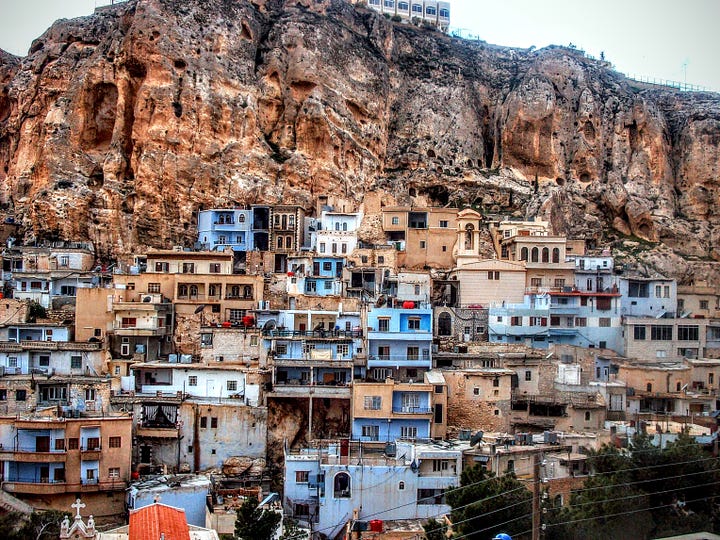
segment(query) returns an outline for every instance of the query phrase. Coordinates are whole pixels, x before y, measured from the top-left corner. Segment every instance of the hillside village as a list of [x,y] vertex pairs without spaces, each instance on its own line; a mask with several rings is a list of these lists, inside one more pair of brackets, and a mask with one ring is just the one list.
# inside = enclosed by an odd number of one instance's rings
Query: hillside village
[[17,226],[9,219],[2,225],[3,259],[0,340],[0,450],[3,506],[67,509],[78,496],[97,520],[113,520],[119,509],[137,507],[161,493],[163,502],[185,508],[189,524],[232,533],[236,505],[246,496],[280,492],[283,512],[318,535],[333,538],[354,522],[389,528],[399,520],[419,520],[449,512],[442,492],[459,482],[462,468],[479,463],[497,473],[513,471],[521,478],[532,479],[533,456],[542,452],[549,493],[562,503],[587,475],[586,452],[610,441],[622,447],[633,433],[644,430],[663,446],[686,426],[702,445],[714,446],[720,367],[720,287],[705,283],[681,285],[667,276],[642,274],[591,241],[554,235],[548,223],[483,213],[473,208],[390,206],[370,193],[361,206],[321,195],[313,211],[287,204],[201,210],[197,217],[197,241],[194,247],[171,246],[115,261],[101,260],[89,244],[16,245]]

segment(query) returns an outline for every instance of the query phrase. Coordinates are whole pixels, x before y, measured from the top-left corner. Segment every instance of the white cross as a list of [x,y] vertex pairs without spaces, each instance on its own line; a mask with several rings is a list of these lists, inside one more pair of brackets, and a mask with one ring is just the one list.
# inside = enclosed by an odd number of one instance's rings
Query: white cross
[[77,498],[75,503],[71,504],[71,507],[76,509],[76,514],[75,519],[81,518],[80,512],[81,508],[87,507],[85,506],[87,505],[83,503],[82,504],[81,499]]

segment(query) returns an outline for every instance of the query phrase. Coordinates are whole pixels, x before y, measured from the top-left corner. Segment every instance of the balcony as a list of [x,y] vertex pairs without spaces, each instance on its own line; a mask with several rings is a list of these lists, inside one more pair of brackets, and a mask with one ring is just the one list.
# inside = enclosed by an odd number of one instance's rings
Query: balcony
[[167,439],[177,439],[179,436],[179,428],[176,426],[163,426],[141,425],[137,427],[136,433],[137,437]]
[[279,329],[264,331],[262,336],[273,338],[296,339],[307,340],[305,339],[326,340],[344,340],[356,338],[362,338],[363,334],[362,330],[344,331],[346,330],[326,330],[308,331]]
[[65,462],[67,456],[65,450],[50,452],[51,451],[44,452],[36,451],[34,447],[25,448],[23,447],[18,447],[14,449],[0,449],[0,460],[5,461],[13,461],[27,463],[61,463]]
[[350,358],[334,359],[320,359],[298,358],[284,358],[276,357],[272,360],[274,365],[280,367],[306,367],[311,368],[316,367],[339,368],[352,368],[355,364],[355,360]]
[[338,383],[334,385],[310,384],[306,382],[302,381],[291,380],[283,383],[275,383],[271,392],[267,394],[270,397],[295,397],[306,398],[310,397],[319,398],[329,398],[350,399],[352,394],[351,386],[347,383]]
[[401,367],[430,367],[432,364],[431,358],[412,355],[368,355],[368,367],[398,366]]
[[66,493],[68,486],[65,481],[52,481],[45,479],[39,482],[29,481],[23,481],[22,479],[17,481],[13,480],[6,481],[2,483],[2,489],[9,493],[13,493],[29,495],[49,495]]
[[101,445],[94,445],[92,446],[84,446],[80,448],[81,456],[81,460],[88,461],[96,461],[100,459],[101,451]]
[[427,416],[432,414],[433,412],[432,408],[407,406],[397,407],[393,406],[393,414],[401,415],[418,416]]
[[123,325],[123,324],[115,322],[113,328],[114,333],[119,336],[136,336],[134,337],[146,336],[150,337],[155,336],[163,336],[167,334],[168,330],[166,326],[155,325],[144,327]]
[[51,341],[22,340],[20,343],[12,342],[0,342],[0,352],[19,352],[25,350],[33,350],[50,351],[54,350],[73,351],[91,351],[100,350],[102,345],[100,342],[95,343],[87,342]]

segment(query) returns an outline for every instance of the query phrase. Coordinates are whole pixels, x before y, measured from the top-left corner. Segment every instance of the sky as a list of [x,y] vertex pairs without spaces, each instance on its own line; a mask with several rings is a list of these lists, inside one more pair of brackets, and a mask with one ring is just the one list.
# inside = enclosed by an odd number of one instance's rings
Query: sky
[[[598,58],[602,52],[617,70],[628,75],[685,82],[720,91],[720,62],[716,58],[720,51],[720,0],[553,0],[451,0],[451,27],[463,30],[463,34],[472,34],[489,43],[526,48],[532,46],[539,48],[552,44],[567,45],[571,43]],[[26,54],[32,40],[42,34],[56,19],[91,14],[96,6],[107,4],[110,0],[0,0],[0,48],[21,56]]]

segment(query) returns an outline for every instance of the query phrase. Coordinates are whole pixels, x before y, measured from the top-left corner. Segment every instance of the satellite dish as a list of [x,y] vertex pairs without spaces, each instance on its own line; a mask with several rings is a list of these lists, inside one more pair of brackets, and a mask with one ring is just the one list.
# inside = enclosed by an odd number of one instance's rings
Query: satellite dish
[[480,442],[482,441],[484,435],[484,431],[478,431],[471,437],[470,442],[471,445],[474,446]]
[[264,332],[268,332],[274,330],[276,327],[276,322],[274,319],[270,319],[264,323],[262,330]]
[[198,314],[202,312],[204,310],[206,306],[203,304],[204,305],[200,305],[194,310],[194,314]]

